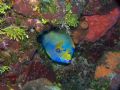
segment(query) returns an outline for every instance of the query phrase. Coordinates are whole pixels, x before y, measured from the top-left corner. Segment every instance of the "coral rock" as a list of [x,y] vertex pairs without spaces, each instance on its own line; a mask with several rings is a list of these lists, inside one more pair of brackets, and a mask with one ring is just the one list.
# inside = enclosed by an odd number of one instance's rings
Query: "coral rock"
[[32,7],[27,0],[14,0],[13,7],[16,12],[21,14],[25,16],[35,16],[35,17],[39,16],[38,12],[35,12]]
[[110,85],[110,89],[108,90],[120,90],[120,75],[116,75],[112,80]]
[[44,26],[39,19],[29,19],[23,23],[25,24],[25,25],[29,27],[34,27],[37,32],[41,32],[43,30]]
[[97,14],[102,15],[107,13],[114,8],[118,6],[117,5],[115,1],[116,0],[87,0],[85,1],[89,1],[88,2],[85,7],[83,13],[83,15],[96,15]]
[[14,40],[10,40],[9,43],[8,48],[13,51],[16,52],[18,52],[20,48],[21,47],[20,42],[18,42]]
[[45,66],[43,65],[39,62],[33,62],[27,69],[26,67],[24,74],[26,77],[25,81],[29,81],[34,80],[39,78],[43,78],[41,77],[46,78],[51,81],[55,81],[55,73],[51,70],[50,70]]
[[0,83],[0,90],[20,90],[20,88],[16,85],[10,86],[12,85],[6,85],[4,86],[3,84],[3,87]]
[[51,82],[45,78],[42,78],[28,82],[24,85],[23,90],[60,90],[60,88],[56,86],[53,85],[52,82]]

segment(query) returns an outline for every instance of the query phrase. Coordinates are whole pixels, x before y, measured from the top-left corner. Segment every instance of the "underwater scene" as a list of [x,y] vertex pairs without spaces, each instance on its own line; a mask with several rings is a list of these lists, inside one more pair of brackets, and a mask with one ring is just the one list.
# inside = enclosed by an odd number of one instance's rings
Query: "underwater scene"
[[0,90],[120,90],[120,0],[0,0]]

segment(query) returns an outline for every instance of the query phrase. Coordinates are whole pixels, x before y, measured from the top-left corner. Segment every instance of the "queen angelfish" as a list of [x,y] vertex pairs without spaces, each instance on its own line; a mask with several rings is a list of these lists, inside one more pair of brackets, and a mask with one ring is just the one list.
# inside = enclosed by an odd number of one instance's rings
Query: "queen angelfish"
[[52,60],[56,62],[61,63],[67,64],[71,63],[72,57],[74,52],[74,48],[75,48],[72,40],[69,35],[60,33],[59,32],[51,31],[50,32],[43,35],[41,36],[43,37],[38,37],[38,40],[41,39],[41,42],[46,51],[48,55],[51,59]]

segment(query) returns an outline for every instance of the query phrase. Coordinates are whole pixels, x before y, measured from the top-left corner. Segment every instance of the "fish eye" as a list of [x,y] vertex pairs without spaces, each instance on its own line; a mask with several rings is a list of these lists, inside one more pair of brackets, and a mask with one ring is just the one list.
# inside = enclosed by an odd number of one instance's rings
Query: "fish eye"
[[70,54],[72,54],[72,52],[67,53]]
[[63,51],[66,51],[66,49],[63,49]]
[[56,52],[60,53],[61,52],[60,48],[56,48]]

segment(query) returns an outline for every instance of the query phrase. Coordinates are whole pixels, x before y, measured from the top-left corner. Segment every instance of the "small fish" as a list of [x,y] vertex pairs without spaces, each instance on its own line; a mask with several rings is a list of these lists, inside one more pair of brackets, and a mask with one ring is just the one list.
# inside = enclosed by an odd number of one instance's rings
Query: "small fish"
[[73,42],[69,35],[60,33],[60,32],[51,31],[47,33],[42,36],[42,38],[40,37],[38,37],[38,40],[41,39],[41,42],[47,53],[50,58],[54,61],[60,63],[68,64],[71,63],[72,56],[74,52],[74,49],[75,47]]

